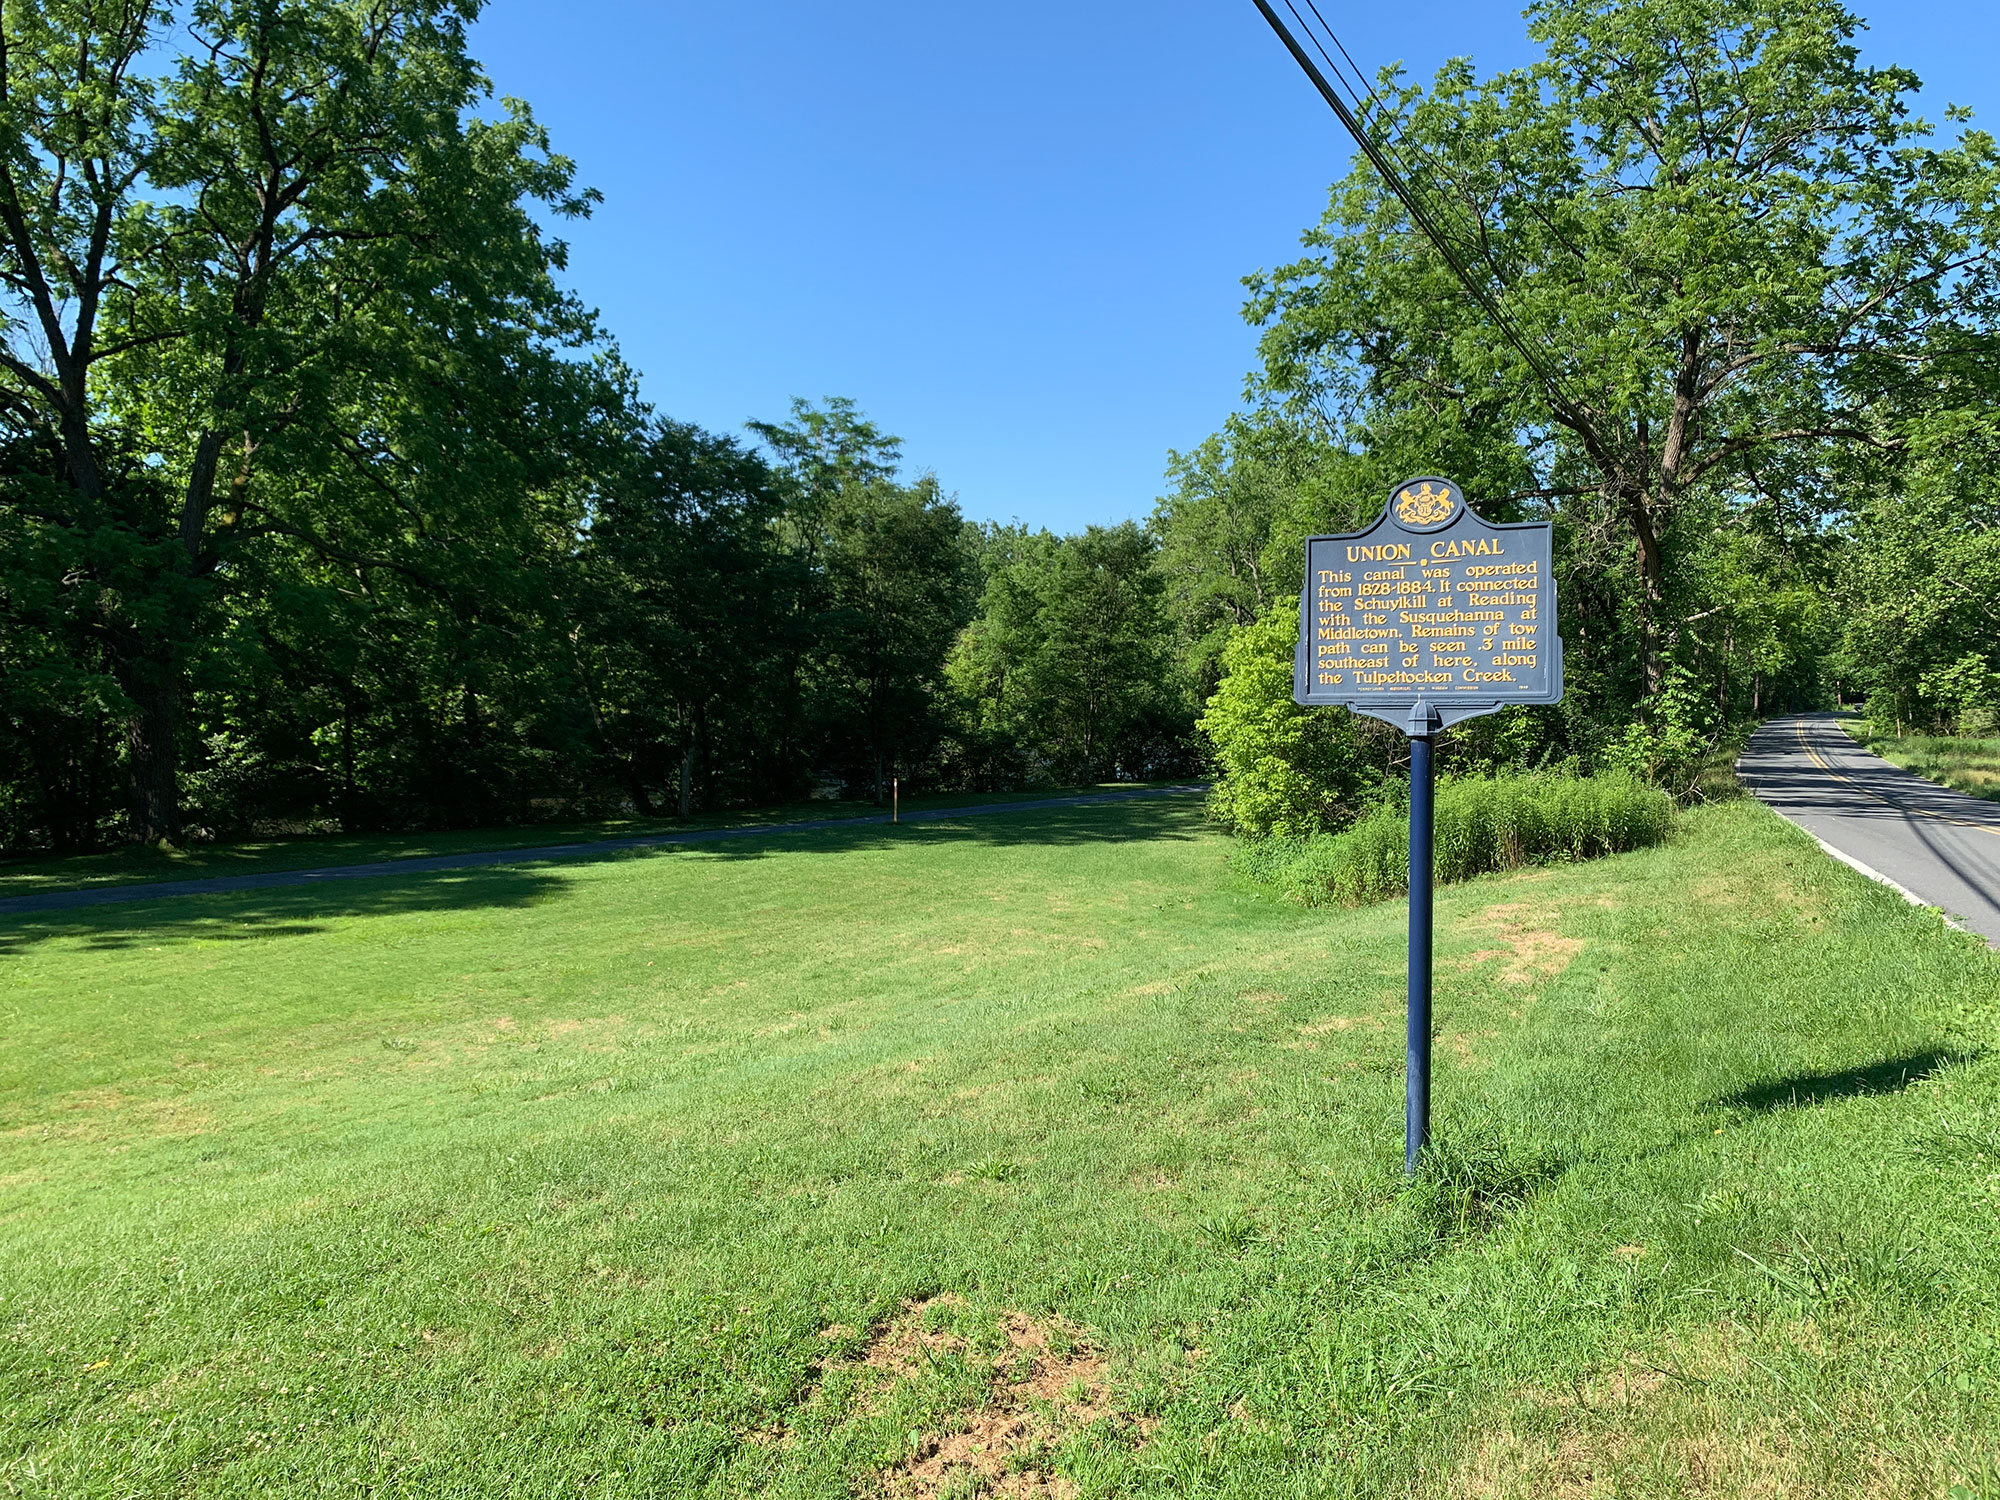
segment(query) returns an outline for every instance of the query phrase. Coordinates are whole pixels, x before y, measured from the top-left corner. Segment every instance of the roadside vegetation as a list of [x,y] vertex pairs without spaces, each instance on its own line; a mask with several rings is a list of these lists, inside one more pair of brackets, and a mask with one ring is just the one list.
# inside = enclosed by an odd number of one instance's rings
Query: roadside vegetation
[[1692,808],[1674,841],[1642,853],[1474,879],[1438,893],[1438,1149],[1417,1183],[1401,1179],[1401,908],[1311,912],[1240,880],[1193,799],[859,831],[541,869],[488,869],[12,920],[0,966],[0,1491],[32,1497],[883,1495],[1553,1496],[1615,1482],[1621,1496],[1853,1497],[1991,1493],[2000,1443],[2000,1254],[1988,1229],[2000,1204],[2000,972],[1986,949],[1844,869],[1753,803]]
[[2000,800],[2000,738],[1977,735],[1898,734],[1880,730],[1866,720],[1844,719],[1844,727],[1864,747],[1911,772],[1957,790],[1990,800]]
[[[1446,777],[1436,788],[1433,867],[1436,881],[1447,884],[1534,864],[1566,863],[1651,847],[1668,838],[1674,823],[1674,801],[1664,792],[1626,774],[1608,773],[1595,779],[1547,772],[1483,777]],[[1404,806],[1378,808],[1344,833],[1297,840],[1245,840],[1236,858],[1239,868],[1307,905],[1358,905],[1399,896],[1408,890],[1408,819]]]

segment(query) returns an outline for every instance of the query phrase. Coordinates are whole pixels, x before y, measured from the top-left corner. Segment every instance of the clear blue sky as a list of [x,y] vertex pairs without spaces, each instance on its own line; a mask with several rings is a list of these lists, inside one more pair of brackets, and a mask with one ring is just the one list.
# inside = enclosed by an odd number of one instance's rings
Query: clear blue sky
[[[1350,151],[1335,122],[1248,0],[1016,0],[1011,4],[662,0],[491,0],[473,41],[499,92],[526,98],[605,201],[590,222],[568,226],[572,284],[601,314],[660,411],[723,431],[783,413],[791,396],[847,395],[903,439],[911,469],[932,468],[975,519],[1020,519],[1059,530],[1146,513],[1159,491],[1167,449],[1194,445],[1236,407],[1255,349],[1240,315],[1242,275],[1290,259]],[[1946,101],[1972,105],[1984,125],[1999,119],[1994,12],[1964,0],[1864,1],[1866,58],[1912,66],[1925,78],[1924,113],[1937,121]],[[1398,60],[1425,79],[1448,55],[1471,54],[1483,72],[1527,60],[1517,5],[1460,0],[1359,5],[1321,7],[1364,68]]]

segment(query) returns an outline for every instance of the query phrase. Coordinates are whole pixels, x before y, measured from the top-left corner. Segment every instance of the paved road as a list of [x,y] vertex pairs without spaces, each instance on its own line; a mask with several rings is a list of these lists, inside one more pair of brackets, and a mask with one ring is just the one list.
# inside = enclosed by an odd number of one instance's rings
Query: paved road
[[1924,904],[1939,907],[1964,926],[2000,947],[2000,805],[1945,788],[1905,771],[1860,748],[1832,714],[1809,714],[1770,720],[1754,734],[1738,764],[1739,777],[1768,805],[1836,851],[1897,885]]
[[[854,818],[828,819],[674,832],[576,843],[390,860],[356,865],[133,884],[44,893],[0,899],[0,916],[196,895],[286,887],[423,872],[602,857],[608,853],[651,847],[777,836],[888,824],[892,817],[887,813]],[[913,810],[901,814],[902,823],[952,821],[1015,812],[1076,807],[1205,792],[1203,784],[1141,788],[1032,800]]]

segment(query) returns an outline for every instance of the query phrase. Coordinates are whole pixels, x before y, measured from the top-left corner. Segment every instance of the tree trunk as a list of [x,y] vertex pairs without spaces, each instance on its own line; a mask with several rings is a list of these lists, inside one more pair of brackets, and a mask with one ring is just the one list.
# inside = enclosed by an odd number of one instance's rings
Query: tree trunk
[[694,747],[691,741],[683,750],[679,778],[678,813],[682,819],[690,818],[692,811],[693,772],[695,753]]
[[178,836],[178,762],[176,742],[180,703],[176,670],[165,652],[155,651],[134,662],[121,685],[134,706],[126,721],[130,834],[136,841],[151,843]]
[[1664,682],[1664,657],[1661,645],[1660,621],[1665,604],[1663,548],[1648,508],[1641,497],[1633,496],[1628,508],[1636,542],[1640,576],[1640,644],[1644,691],[1648,698],[1659,692]]
[[[118,665],[121,686],[135,707],[126,724],[130,835],[136,841],[148,843],[177,838],[180,833],[178,799],[178,734],[181,703],[180,667],[171,641],[137,643]],[[193,577],[197,567],[224,434],[211,428],[198,440],[177,530],[180,547],[174,564],[185,577]],[[178,611],[170,608],[169,617],[179,624]]]
[[355,830],[357,806],[357,793],[355,781],[355,753],[352,700],[343,693],[340,732],[341,772],[340,817],[343,833],[351,833]]

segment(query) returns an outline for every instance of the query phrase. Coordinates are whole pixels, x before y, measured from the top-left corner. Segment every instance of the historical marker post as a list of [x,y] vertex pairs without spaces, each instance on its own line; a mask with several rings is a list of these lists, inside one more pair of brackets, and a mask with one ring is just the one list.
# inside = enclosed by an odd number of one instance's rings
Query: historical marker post
[[1304,705],[1338,705],[1394,724],[1411,738],[1410,790],[1406,1170],[1413,1173],[1429,1136],[1435,735],[1456,722],[1516,704],[1556,703],[1562,696],[1562,645],[1557,633],[1550,524],[1493,524],[1474,514],[1455,482],[1425,476],[1396,487],[1381,518],[1361,533],[1307,538],[1294,697]]

